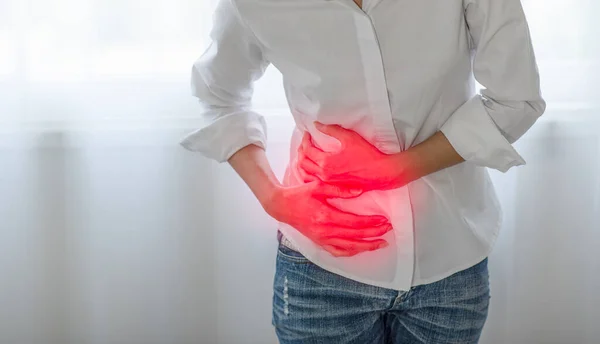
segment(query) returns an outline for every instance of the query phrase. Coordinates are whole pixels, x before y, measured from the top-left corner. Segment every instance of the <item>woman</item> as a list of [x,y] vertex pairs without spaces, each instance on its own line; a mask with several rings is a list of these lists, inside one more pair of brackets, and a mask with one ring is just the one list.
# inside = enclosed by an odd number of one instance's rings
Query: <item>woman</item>
[[[216,11],[211,45],[193,67],[192,84],[194,93],[204,105],[205,125],[181,141],[185,147],[221,162],[228,161],[252,190],[268,214],[279,221],[279,244],[274,285],[273,321],[280,343],[477,343],[487,316],[489,296],[487,259],[498,233],[502,216],[486,167],[504,171],[525,162],[511,145],[529,129],[546,108],[539,89],[539,78],[526,20],[519,0],[483,0],[409,1],[387,0],[221,0]],[[283,182],[276,179],[265,156],[266,128],[264,117],[250,109],[252,86],[270,63],[280,70],[296,127],[291,142],[290,159]],[[474,77],[485,89],[475,94]]]

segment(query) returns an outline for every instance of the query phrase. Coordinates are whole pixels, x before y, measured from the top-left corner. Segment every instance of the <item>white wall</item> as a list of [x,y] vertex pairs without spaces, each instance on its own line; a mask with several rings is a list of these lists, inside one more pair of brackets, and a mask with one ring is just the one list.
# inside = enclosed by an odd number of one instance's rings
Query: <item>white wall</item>
[[[24,132],[0,135],[0,221],[0,343],[64,344],[239,343],[277,343],[271,325],[271,293],[276,245],[274,222],[264,213],[238,176],[226,165],[217,165],[179,147],[176,142],[191,124],[183,123],[180,127],[159,125],[146,129],[84,128]],[[553,116],[552,111],[546,120],[538,124],[518,145],[529,165],[503,174],[492,174],[506,213],[505,227],[490,261],[492,284],[492,307],[482,344],[523,343],[596,343],[600,330],[596,323],[600,316],[600,260],[596,251],[600,244],[600,140],[595,123],[583,111],[581,116]],[[280,176],[283,172],[291,121],[283,116],[269,118],[269,156]]]
[[[189,69],[206,45],[214,0],[135,1],[69,0],[0,0],[0,344],[31,344],[276,343],[270,323],[271,286],[275,254],[274,222],[266,216],[245,186],[227,165],[216,165],[177,146],[180,135],[196,127],[197,104],[189,94]],[[600,45],[597,15],[600,1],[522,0],[529,20],[549,112],[518,145],[529,164],[505,174],[493,173],[507,219],[490,262],[492,285],[492,306],[483,344],[593,344],[600,338],[599,254],[600,240],[600,102]],[[269,116],[269,156],[280,176],[286,160],[290,118],[270,116],[286,106],[280,76],[272,67],[256,87],[255,101],[259,111]]]
[[0,343],[12,344],[25,343],[55,344],[76,343],[198,343],[200,338],[207,343],[216,343],[217,309],[215,274],[215,241],[213,219],[213,186],[208,162],[188,155],[173,144],[157,143],[156,136],[164,133],[138,131],[124,140],[124,132],[96,133],[85,140],[74,133],[51,132],[28,137],[37,141],[28,147],[15,147],[5,142],[0,149],[0,220]]

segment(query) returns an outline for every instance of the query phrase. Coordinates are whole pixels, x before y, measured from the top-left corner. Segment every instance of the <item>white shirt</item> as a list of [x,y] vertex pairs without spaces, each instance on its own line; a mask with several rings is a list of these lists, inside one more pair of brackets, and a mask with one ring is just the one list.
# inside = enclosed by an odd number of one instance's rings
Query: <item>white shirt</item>
[[[441,130],[466,162],[431,174],[398,189],[368,192],[355,199],[330,201],[340,209],[358,214],[384,214],[395,228],[382,237],[391,244],[386,248],[345,258],[335,258],[289,225],[280,222],[279,229],[307,258],[324,269],[363,283],[399,290],[407,290],[412,286],[434,282],[478,263],[490,253],[501,225],[501,211],[486,167],[504,171],[525,162],[511,144],[524,134],[546,109],[540,94],[539,78],[526,20],[519,0],[371,0],[361,9],[351,0],[222,0],[216,9],[211,45],[193,66],[192,83],[193,93],[204,106],[205,125],[183,139],[182,146],[221,162],[225,161],[239,149],[249,144],[266,147],[265,119],[250,108],[253,82],[260,77],[270,63],[281,71],[290,108],[296,124],[290,147],[291,156],[283,182],[285,186],[301,184],[297,170],[296,153],[303,131],[308,130],[318,146],[325,150],[335,150],[338,142],[315,129],[312,121],[339,125],[357,132],[383,152],[390,154],[406,150]],[[474,76],[484,89],[476,95]]]

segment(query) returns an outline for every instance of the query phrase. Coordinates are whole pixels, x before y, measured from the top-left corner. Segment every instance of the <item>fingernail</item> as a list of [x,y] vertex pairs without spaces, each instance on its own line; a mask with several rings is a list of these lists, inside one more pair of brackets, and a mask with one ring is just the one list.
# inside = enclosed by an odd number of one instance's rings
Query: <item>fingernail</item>
[[350,189],[350,194],[355,195],[360,195],[362,192],[362,190],[358,189]]
[[387,242],[383,242],[378,245],[378,249],[384,248],[388,246],[389,244]]
[[314,124],[316,127],[320,127],[324,125],[323,124],[319,122],[315,121]]

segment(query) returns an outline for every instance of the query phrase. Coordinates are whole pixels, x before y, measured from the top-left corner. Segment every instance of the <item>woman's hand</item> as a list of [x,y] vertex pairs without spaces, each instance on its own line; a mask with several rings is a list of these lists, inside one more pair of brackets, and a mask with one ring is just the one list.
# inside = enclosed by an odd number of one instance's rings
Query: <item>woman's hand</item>
[[315,122],[316,128],[322,132],[337,139],[341,144],[341,149],[336,152],[325,152],[315,146],[309,133],[305,132],[302,142],[298,150],[298,161],[305,181],[313,180],[317,178],[326,183],[348,188],[359,189],[364,191],[377,190],[386,190],[400,187],[411,181],[408,174],[409,160],[400,154],[390,155],[384,154],[357,133],[337,125],[326,125]]
[[291,187],[282,187],[263,205],[266,211],[277,220],[288,224],[295,228],[307,237],[330,253],[335,256],[352,256],[365,251],[373,251],[388,245],[384,239],[373,239],[381,236],[393,228],[386,217],[375,215],[360,215],[344,212],[328,204],[326,198],[350,198],[358,196],[360,192],[325,184],[318,181],[313,181],[302,185]]

